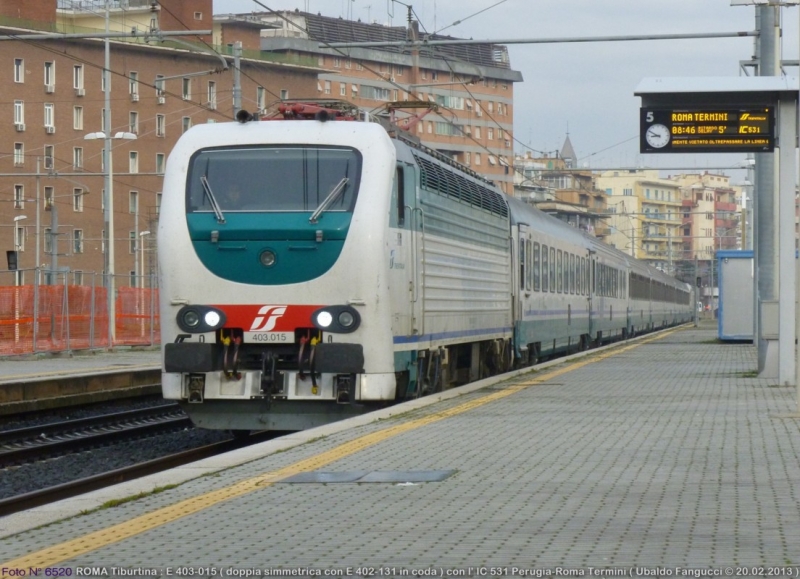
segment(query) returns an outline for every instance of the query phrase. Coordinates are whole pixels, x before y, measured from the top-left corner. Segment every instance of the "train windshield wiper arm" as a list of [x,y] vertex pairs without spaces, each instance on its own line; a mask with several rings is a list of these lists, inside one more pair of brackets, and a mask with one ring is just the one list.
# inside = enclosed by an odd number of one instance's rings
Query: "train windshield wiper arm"
[[212,191],[209,183],[205,175],[201,176],[200,180],[204,190],[211,204],[213,210],[219,223],[225,223],[225,219],[220,207]]
[[340,181],[331,191],[309,218],[309,223],[316,223],[319,217],[340,195],[349,181],[348,177],[343,177]]

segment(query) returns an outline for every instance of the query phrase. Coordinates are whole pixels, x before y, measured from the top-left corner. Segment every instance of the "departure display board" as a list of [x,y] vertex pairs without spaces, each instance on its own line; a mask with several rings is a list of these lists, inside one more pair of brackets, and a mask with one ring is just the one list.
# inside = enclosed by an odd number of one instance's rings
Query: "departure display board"
[[774,107],[761,107],[748,109],[682,109],[640,108],[640,153],[708,153],[731,152],[773,152],[775,145]]

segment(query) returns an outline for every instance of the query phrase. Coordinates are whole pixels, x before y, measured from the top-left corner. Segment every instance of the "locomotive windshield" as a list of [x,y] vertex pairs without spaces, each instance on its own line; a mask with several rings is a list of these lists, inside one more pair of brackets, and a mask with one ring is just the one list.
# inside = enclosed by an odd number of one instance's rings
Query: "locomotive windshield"
[[192,157],[187,186],[187,212],[214,212],[212,199],[216,201],[222,213],[229,211],[255,211],[316,212],[327,199],[324,211],[352,212],[357,194],[361,167],[361,156],[356,150],[347,148],[321,147],[264,146],[243,148],[209,149],[200,151]]

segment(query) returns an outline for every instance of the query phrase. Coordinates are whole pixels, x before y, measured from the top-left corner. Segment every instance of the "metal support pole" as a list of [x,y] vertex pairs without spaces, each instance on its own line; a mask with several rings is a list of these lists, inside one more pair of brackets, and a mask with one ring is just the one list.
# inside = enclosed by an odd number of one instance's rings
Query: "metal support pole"
[[242,43],[239,41],[235,41],[233,47],[234,61],[233,82],[234,80],[233,89],[233,94],[234,118],[241,109],[242,107],[241,84],[240,75],[240,61],[242,53]]
[[[760,316],[762,302],[778,300],[778,213],[777,209],[778,203],[775,185],[776,160],[774,153],[756,153],[755,190],[753,198],[757,213],[757,221],[754,232],[757,285],[757,291],[759,302],[755,315]],[[759,76],[775,76],[780,74],[780,50],[778,30],[780,8],[776,6],[756,6],[757,29],[761,32],[756,43],[756,51],[759,64]],[[758,324],[759,333],[756,337],[758,348],[758,368],[760,377],[769,378],[779,378],[780,348],[773,340],[763,339],[764,328],[760,318]]]
[[795,347],[796,292],[795,225],[795,192],[797,109],[797,98],[786,99],[779,101],[779,168],[779,249],[779,374],[778,378],[781,385],[790,385],[796,380]]
[[[114,228],[114,207],[112,155],[111,146],[111,86],[110,63],[110,48],[109,39],[105,38],[105,60],[103,73],[105,86],[105,105],[104,118],[105,148],[104,152],[105,162],[105,189],[106,199],[105,210],[106,234],[108,241],[106,249],[106,259],[108,326],[108,348],[113,347],[115,338],[115,314],[114,243],[115,239]],[[110,0],[105,0],[105,32],[109,34],[109,20]]]

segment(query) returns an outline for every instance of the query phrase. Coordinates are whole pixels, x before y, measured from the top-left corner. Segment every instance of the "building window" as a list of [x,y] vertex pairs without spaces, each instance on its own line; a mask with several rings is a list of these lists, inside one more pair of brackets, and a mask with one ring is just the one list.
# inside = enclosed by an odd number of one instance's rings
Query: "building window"
[[477,126],[474,129],[474,135],[475,139],[480,139],[481,137],[481,127]]
[[208,107],[212,109],[216,109],[217,104],[216,81],[209,81],[207,89],[207,99]]
[[156,173],[163,174],[165,170],[165,153],[156,153],[155,165]]
[[184,133],[189,130],[192,126],[192,121],[191,117],[183,117],[182,120],[182,132]]
[[74,281],[73,285],[83,285],[84,278],[83,276],[83,272],[79,270],[75,270],[73,273],[74,277]]
[[73,232],[73,253],[78,254],[83,253],[84,246],[83,243],[84,239],[83,234],[83,230],[79,229],[75,229]]
[[24,101],[16,100],[18,101],[14,101],[14,123],[18,125],[24,125]]
[[14,185],[14,209],[20,209],[24,208],[24,186],[20,184],[16,184],[18,185]]
[[129,231],[129,253],[134,254],[136,253],[136,232],[134,231]]
[[161,97],[165,96],[165,84],[164,75],[157,73],[154,85],[155,87],[157,97]]
[[44,167],[46,170],[50,170],[54,169],[54,160],[55,154],[53,145],[44,145]]
[[52,253],[52,228],[44,228],[43,249],[45,253]]
[[79,188],[73,188],[73,211],[78,212],[83,212],[83,203],[84,193],[83,189]]
[[129,73],[129,93],[131,96],[138,95],[138,72],[133,72],[133,71]]
[[191,78],[182,78],[182,100],[191,100]]
[[329,95],[331,94],[331,81],[325,79],[324,84],[324,94]]
[[44,103],[44,126],[50,128],[54,127],[54,103]]
[[18,225],[15,229],[15,249],[18,251],[24,251],[25,247],[24,248],[25,236],[25,230],[23,226]]
[[203,13],[201,12],[194,12],[194,19],[199,21],[203,19]]
[[340,68],[341,66],[341,59],[338,57],[333,57],[333,67],[336,68]]
[[156,194],[156,214],[158,215],[160,214],[160,210],[162,198],[162,192],[161,194],[160,192]]
[[53,203],[54,189],[52,186],[44,187],[44,199],[45,209],[50,209]]
[[264,87],[259,86],[257,89],[256,100],[258,111],[262,111],[266,109],[266,91]]
[[475,165],[477,166],[481,165],[481,157],[480,153],[475,153],[474,160],[475,158]]
[[24,83],[24,59],[14,59],[14,83]]
[[24,162],[24,143],[14,143],[14,166],[23,166]]
[[489,127],[488,129],[487,127],[487,139],[489,140],[493,140],[494,138],[494,132],[493,128]]
[[129,191],[129,213],[134,214],[138,214],[138,191]]
[[83,148],[79,147],[73,147],[73,168],[83,168]]
[[129,130],[131,133],[138,134],[138,112],[132,110],[129,114]]
[[55,83],[55,62],[44,62],[44,83],[46,87],[54,87]]
[[83,107],[79,106],[74,106],[73,111],[73,128],[76,130],[83,130]]
[[83,65],[73,65],[73,88],[78,89],[84,89],[84,70]]
[[280,92],[280,99],[283,100],[287,100],[289,97],[289,91],[286,89],[281,89]]
[[138,152],[132,150],[129,154],[129,173],[138,173],[139,168],[138,167]]
[[165,115],[159,113],[156,117],[156,137],[165,137]]
[[346,83],[340,83],[340,96],[346,96]]

